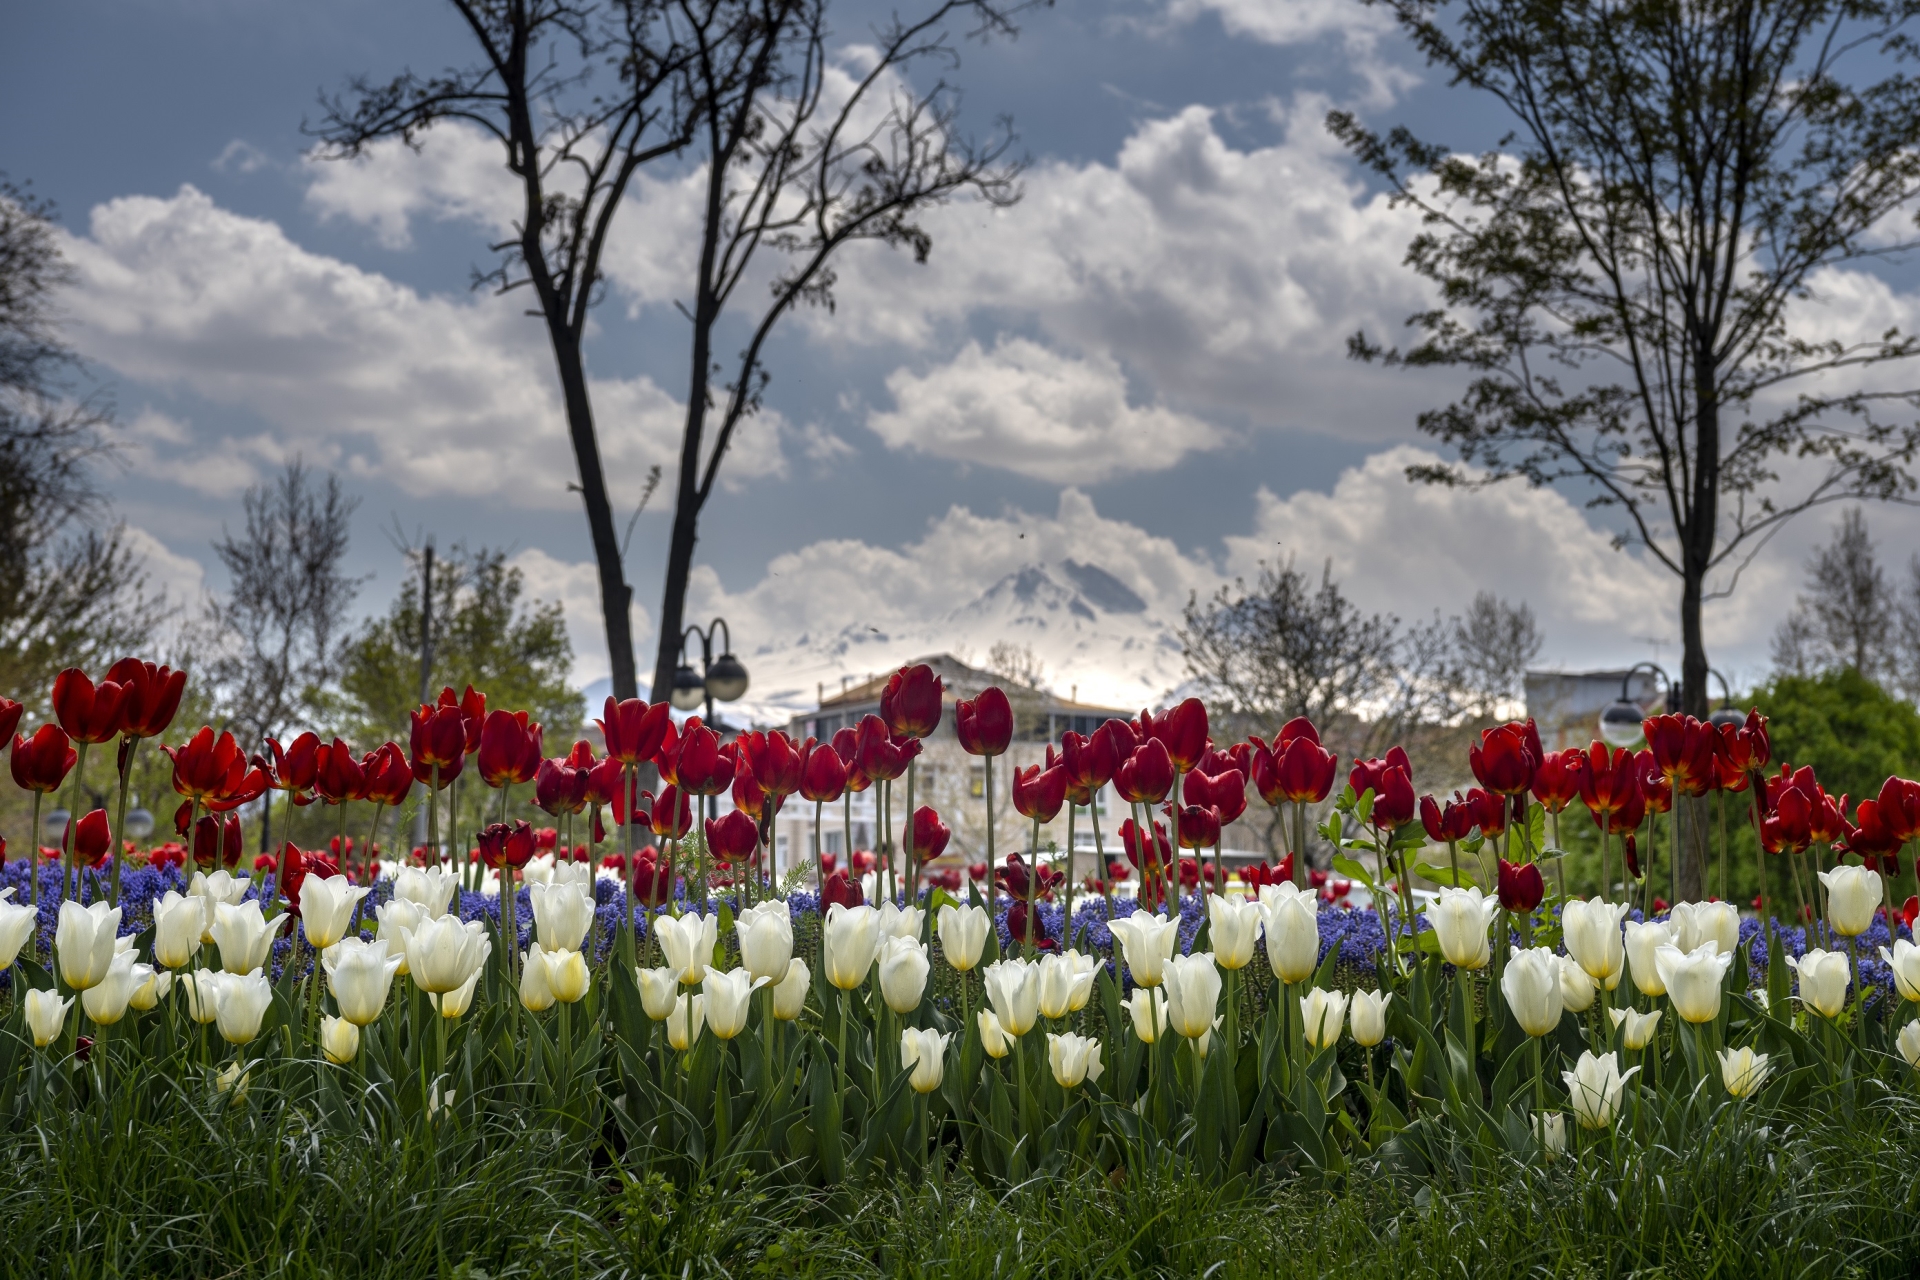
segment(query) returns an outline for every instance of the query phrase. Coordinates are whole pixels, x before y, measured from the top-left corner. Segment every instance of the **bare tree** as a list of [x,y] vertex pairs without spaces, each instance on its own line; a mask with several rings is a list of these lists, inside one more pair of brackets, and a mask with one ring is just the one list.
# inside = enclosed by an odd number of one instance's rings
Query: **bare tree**
[[648,162],[686,147],[696,117],[685,77],[687,50],[670,26],[675,6],[662,0],[575,3],[571,0],[449,0],[479,54],[478,60],[433,77],[406,71],[383,83],[355,77],[343,96],[324,98],[320,136],[330,157],[355,157],[381,139],[398,138],[413,146],[426,130],[446,120],[464,121],[488,131],[502,146],[506,178],[519,188],[520,210],[513,237],[491,247],[501,256],[495,268],[475,274],[475,286],[533,290],[553,353],[595,556],[615,694],[625,700],[638,692],[629,614],[631,595],[602,461],[587,379],[584,343],[590,311],[603,295],[602,261],[610,232],[632,178]]
[[1776,668],[1803,675],[1846,666],[1877,680],[1891,675],[1895,666],[1897,600],[1879,563],[1861,508],[1849,508],[1835,527],[1832,540],[1807,563],[1806,590],[1774,636],[1773,655]]
[[[1012,32],[1011,9],[993,0],[933,0],[918,14],[875,29],[850,89],[840,93],[830,75],[828,0],[680,0],[690,46],[690,92],[698,120],[697,145],[707,178],[690,322],[690,381],[652,687],[667,688],[676,669],[699,521],[736,432],[760,407],[769,376],[763,364],[766,345],[780,319],[800,305],[834,307],[834,258],[845,246],[865,240],[908,250],[925,262],[933,240],[918,220],[926,210],[966,191],[999,206],[1015,200],[1018,165],[1005,161],[1013,136],[1005,123],[991,142],[978,146],[955,132],[957,94],[943,79],[916,90],[907,77],[924,65],[952,65],[957,59],[951,27],[971,21],[976,35]],[[744,283],[762,278],[766,251],[776,255],[768,297],[749,317],[747,345],[730,364],[715,358],[716,329]]]
[[1523,602],[1515,608],[1489,591],[1478,592],[1464,616],[1452,622],[1452,643],[1462,670],[1463,682],[1473,715],[1492,716],[1523,693],[1526,669],[1542,648],[1543,639],[1530,607]]
[[250,747],[306,721],[321,705],[322,694],[336,679],[351,606],[359,584],[340,570],[349,542],[349,521],[358,501],[345,496],[335,475],[319,480],[297,459],[273,483],[249,488],[244,500],[245,528],[240,536],[225,532],[214,548],[232,580],[226,598],[209,602],[206,621],[214,656],[208,668],[227,718],[238,726]]

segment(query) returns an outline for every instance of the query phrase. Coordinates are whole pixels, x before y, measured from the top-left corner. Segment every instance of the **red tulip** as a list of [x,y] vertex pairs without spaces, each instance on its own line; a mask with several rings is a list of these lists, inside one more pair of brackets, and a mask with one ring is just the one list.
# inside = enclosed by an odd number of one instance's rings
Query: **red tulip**
[[1409,760],[1403,748],[1396,746],[1389,750],[1385,757],[1366,760],[1355,759],[1349,774],[1349,785],[1357,796],[1371,789],[1378,795],[1381,790],[1385,772],[1390,768],[1398,767],[1410,775],[1411,769]]
[[1121,798],[1129,803],[1157,804],[1165,800],[1173,785],[1174,775],[1173,763],[1164,743],[1156,739],[1145,742],[1118,765],[1112,780]]
[[1030,868],[1019,853],[1007,855],[1003,868],[996,873],[996,882],[1001,891],[1016,899],[1025,900],[1031,896],[1035,901],[1050,897],[1055,886],[1064,881],[1064,873],[1043,866]]
[[1643,814],[1644,807],[1633,755],[1624,748],[1610,750],[1597,740],[1587,750],[1585,763],[1577,778],[1581,798],[1596,820],[1610,831],[1620,829],[1608,824],[1610,816],[1638,803]]
[[464,740],[462,750],[463,755],[475,753],[479,748],[484,730],[484,723],[487,716],[486,697],[468,685],[462,695],[456,697],[451,687],[443,687],[436,704],[436,708],[447,708],[458,712],[461,720]]
[[1026,901],[1016,901],[1007,909],[1005,920],[1012,941],[1031,945],[1043,952],[1058,950],[1058,942],[1046,935],[1044,921],[1036,907],[1030,907]]
[[300,889],[306,877],[311,874],[325,880],[340,872],[338,864],[326,854],[318,851],[302,851],[289,841],[283,848],[281,859],[285,866],[285,883],[277,886],[277,891],[282,900],[288,915],[298,919],[300,912]]
[[1062,737],[1062,760],[1072,783],[1090,795],[1095,794],[1111,782],[1121,758],[1117,753],[1116,741],[1113,734],[1098,729],[1090,736],[1086,737],[1070,732]]
[[1889,874],[1898,873],[1897,853],[1904,844],[1888,826],[1879,800],[1862,800],[1858,806],[1855,825],[1850,825],[1846,833],[1845,850],[1864,857],[1869,866],[1879,866],[1883,858],[1890,862]]
[[1167,867],[1171,862],[1172,853],[1165,827],[1157,821],[1153,823],[1153,838],[1150,846],[1146,843],[1140,826],[1131,818],[1121,825],[1120,834],[1123,850],[1128,860],[1135,867],[1152,872]]
[[1375,793],[1370,821],[1382,829],[1396,829],[1412,820],[1416,810],[1416,799],[1410,780],[1410,764],[1403,749],[1397,746],[1389,750],[1384,759],[1356,761],[1350,773],[1349,783],[1358,795],[1370,789]]
[[964,751],[972,755],[995,756],[1007,751],[1013,731],[1013,718],[1010,704],[1004,692],[998,686],[988,686],[975,699],[957,701],[955,708],[955,722],[956,734]]
[[1719,736],[1713,727],[1690,716],[1662,715],[1643,720],[1643,733],[1648,745],[1647,754],[1673,791],[1688,796],[1704,795],[1718,781],[1714,758]]
[[943,683],[926,664],[904,667],[892,674],[880,700],[880,715],[894,738],[925,738],[937,728],[942,714]]
[[1015,768],[1011,787],[1013,803],[1021,815],[1038,822],[1050,822],[1057,815],[1065,800],[1067,778],[1064,769],[1057,766],[1044,769],[1037,764],[1023,769]]
[[416,780],[436,788],[445,788],[464,768],[467,728],[459,706],[435,706],[424,704],[411,713],[410,761]]
[[[572,767],[564,759],[548,758],[540,761],[535,776],[534,805],[550,814],[577,814],[586,808],[588,771]],[[482,759],[487,752],[483,742]]]
[[717,860],[724,863],[732,863],[750,860],[758,849],[758,827],[746,813],[736,809],[717,819],[705,821],[704,828],[709,852]]
[[659,796],[653,798],[643,791],[641,795],[649,799],[652,808],[641,816],[655,835],[662,838],[681,839],[691,830],[693,820],[692,807],[687,795],[670,786],[663,789]]
[[1549,813],[1560,814],[1579,793],[1579,777],[1586,764],[1585,754],[1575,748],[1562,751],[1544,753],[1536,766],[1531,784],[1533,795]]
[[930,806],[920,806],[913,815],[913,848],[916,856],[924,862],[938,858],[944,853],[951,836],[950,828],[941,820],[936,810]]
[[1276,864],[1257,863],[1241,869],[1239,873],[1243,884],[1257,891],[1261,886],[1289,883],[1293,880],[1294,855],[1289,853]]
[[103,864],[111,845],[111,834],[107,814],[103,808],[96,808],[82,817],[76,825],[69,821],[67,837],[71,839],[73,851],[77,859],[89,865],[97,866]]
[[759,787],[748,765],[742,760],[736,763],[736,770],[732,786],[732,799],[736,811],[745,811],[756,823],[764,819],[768,797]]
[[1469,748],[1469,761],[1474,776],[1487,791],[1506,796],[1522,794],[1530,787],[1538,759],[1529,748],[1526,726],[1511,723],[1482,731],[1478,742]]
[[[620,792],[626,767],[619,760],[609,757],[595,762],[587,771],[586,797],[589,803],[598,806],[612,806]],[[633,781],[637,787],[637,775]]]
[[1440,843],[1451,843],[1466,839],[1475,826],[1475,812],[1472,802],[1461,798],[1456,791],[1454,800],[1447,803],[1443,809],[1431,794],[1420,800],[1420,816],[1425,832],[1430,840]]
[[858,764],[858,736],[856,730],[849,727],[836,732],[831,742],[833,751],[847,767],[845,790],[858,794],[869,788],[873,780]]
[[1181,808],[1178,825],[1181,848],[1192,849],[1208,849],[1219,843],[1222,822],[1219,812],[1212,806],[1189,804]]
[[527,711],[511,712],[496,709],[487,713],[481,730],[477,764],[482,779],[488,787],[496,789],[533,780],[542,768],[543,731],[541,726],[530,722]]
[[770,733],[754,732],[742,735],[739,742],[750,766],[753,780],[762,792],[771,797],[782,798],[801,790],[803,759],[802,752],[786,734],[777,730]]
[[401,804],[409,794],[414,781],[411,766],[406,755],[396,743],[388,742],[366,756],[361,763],[363,781],[361,798],[389,807]]
[[161,747],[173,763],[173,785],[176,792],[214,812],[226,812],[257,799],[267,788],[266,774],[262,769],[250,767],[230,732],[223,732],[216,738],[211,728],[203,727],[189,742],[177,748]]
[[1544,883],[1539,867],[1533,863],[1515,864],[1500,859],[1498,865],[1498,897],[1501,905],[1511,912],[1526,913],[1536,909],[1544,896]]
[[840,800],[846,788],[848,768],[845,762],[831,745],[818,743],[809,738],[802,748],[799,792],[807,801],[830,802]]
[[1881,788],[1877,801],[1880,817],[1889,832],[1903,844],[1920,834],[1920,784],[1895,777],[1889,777]]
[[822,910],[837,903],[850,909],[864,904],[864,895],[860,886],[849,878],[845,870],[840,870],[829,875],[821,893]]
[[1208,719],[1204,704],[1198,698],[1189,698],[1174,707],[1151,718],[1150,736],[1163,743],[1177,772],[1188,772],[1197,764],[1208,743]]
[[869,714],[862,719],[856,730],[856,761],[862,771],[874,781],[894,780],[905,773],[909,763],[920,752],[918,739],[896,740],[879,716]]
[[1269,750],[1254,752],[1254,782],[1268,804],[1287,802],[1318,804],[1329,795],[1337,773],[1337,756],[1322,747],[1310,724],[1301,718],[1289,724],[1303,726],[1305,731],[1290,739],[1285,738],[1285,728]]
[[[1182,793],[1187,804],[1212,808],[1216,813],[1218,824],[1229,825],[1243,815],[1247,805],[1245,776],[1239,769],[1229,769],[1212,775],[1198,769],[1186,775]],[[1184,816],[1181,828],[1184,836]]]
[[1665,813],[1671,810],[1673,799],[1673,787],[1657,764],[1650,749],[1643,749],[1635,755],[1635,768],[1647,809],[1654,813]]
[[303,732],[286,748],[270,736],[265,740],[272,758],[270,765],[263,762],[265,775],[270,789],[288,791],[298,794],[311,792],[316,786],[321,748],[320,739],[313,732]]
[[687,728],[678,738],[672,764],[674,782],[683,791],[691,795],[715,795],[726,791],[734,778],[734,762],[722,752],[720,740],[715,731],[690,719]]
[[[671,899],[674,878],[659,860],[658,850],[649,846],[636,854],[632,882],[635,895],[649,906],[656,908]],[[625,870],[624,854],[609,854],[608,863],[618,858],[620,870]]]
[[0,696],[0,744],[9,743],[14,737],[23,712],[22,704]]
[[126,692],[121,685],[109,679],[103,679],[97,687],[80,668],[69,668],[60,672],[54,682],[51,701],[58,722],[74,742],[94,744],[107,742],[119,734],[122,726],[121,711]]
[[670,704],[666,702],[651,705],[637,698],[620,702],[608,696],[602,717],[594,721],[601,728],[608,756],[625,764],[640,764],[649,761],[660,751],[670,724]]
[[14,782],[23,789],[44,794],[57,791],[77,761],[77,751],[71,746],[68,734],[55,724],[42,724],[31,737],[14,734],[10,766]]
[[[169,728],[176,714],[183,694],[186,672],[132,658],[124,658],[109,669],[106,680],[119,684],[124,692],[120,711],[121,733],[134,738],[158,737]],[[4,715],[0,713],[0,727],[4,727]]]
[[[1761,826],[1761,842],[1769,853],[1802,853],[1813,841],[1812,828],[1813,808],[1810,798],[1796,786],[1781,786],[1773,797],[1770,811],[1763,819]],[[1782,777],[1788,776],[1783,770]]]
[[1485,838],[1497,838],[1507,829],[1507,799],[1478,787],[1468,790],[1466,800],[1475,824]]
[[534,857],[536,850],[536,837],[530,823],[525,820],[517,820],[510,825],[500,822],[493,823],[482,829],[477,836],[481,860],[488,867],[498,870],[502,868],[517,869],[525,866]]
[[1836,800],[1823,790],[1816,788],[1816,792],[1810,798],[1812,802],[1809,829],[1813,842],[1831,845],[1844,837],[1847,827],[1845,816],[1849,806],[1849,797],[1843,794]]
[[243,853],[244,837],[238,814],[228,814],[224,818],[208,813],[199,818],[194,824],[192,836],[192,855],[197,865],[213,868],[223,864],[230,869],[237,865]]
[[362,798],[367,783],[364,766],[345,742],[337,738],[333,742],[317,748],[316,788],[321,797],[331,804],[338,804]]

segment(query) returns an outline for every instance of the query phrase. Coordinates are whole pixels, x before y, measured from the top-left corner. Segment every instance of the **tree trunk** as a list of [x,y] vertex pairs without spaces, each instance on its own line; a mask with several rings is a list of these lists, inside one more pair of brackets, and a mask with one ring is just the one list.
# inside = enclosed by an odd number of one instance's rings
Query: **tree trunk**
[[[671,690],[685,624],[685,598],[698,532],[698,522],[704,499],[700,484],[700,457],[710,386],[710,338],[713,308],[704,285],[694,328],[691,381],[676,492],[676,501],[659,624],[652,699],[663,700]],[[702,280],[707,279],[711,247],[703,259]]]
[[[1710,714],[1709,671],[1702,626],[1703,583],[1711,562],[1717,523],[1718,473],[1719,469],[1717,375],[1709,344],[1702,343],[1696,361],[1697,386],[1693,483],[1688,520],[1681,532],[1682,595],[1681,614],[1683,648],[1680,711],[1704,721]],[[1676,901],[1700,901],[1709,851],[1710,816],[1706,799],[1675,796],[1678,843],[1674,856],[1673,887]]]

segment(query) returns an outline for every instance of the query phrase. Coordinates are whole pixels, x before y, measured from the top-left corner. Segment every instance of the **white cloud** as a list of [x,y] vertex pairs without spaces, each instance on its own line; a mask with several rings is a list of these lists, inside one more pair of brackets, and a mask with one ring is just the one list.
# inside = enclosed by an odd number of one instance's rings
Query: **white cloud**
[[990,352],[970,341],[953,360],[920,376],[903,367],[886,379],[897,408],[869,415],[867,423],[891,448],[908,448],[962,462],[995,462],[1021,473],[1064,484],[1097,482],[1122,472],[1159,470],[1174,464],[1190,450],[1210,448],[1224,441],[1224,434],[1205,422],[1155,405],[1130,405],[1124,373],[1109,356],[1074,359],[1027,340],[1002,338]]
[[[574,651],[573,684],[583,687],[611,675],[596,567],[592,562],[571,562],[560,560],[540,548],[530,548],[512,556],[509,565],[522,571],[528,596],[561,606]],[[652,624],[647,610],[636,602],[630,606],[629,617],[636,648],[643,654],[650,644]]]
[[[378,475],[413,493],[500,497],[512,505],[553,509],[575,505],[567,485],[577,477],[544,333],[516,298],[426,296],[377,273],[304,250],[272,222],[235,215],[188,185],[172,198],[124,197],[94,208],[90,235],[64,244],[80,277],[68,300],[79,349],[124,375],[251,411],[269,426],[269,434],[250,441],[209,440],[196,430],[186,445],[149,432],[141,442],[165,469],[204,493],[226,492],[247,480],[246,458],[268,462],[289,451],[360,476]],[[642,377],[592,381],[601,450],[609,476],[639,476],[657,461],[673,476],[684,410],[672,395]],[[769,411],[749,423],[728,469],[735,481],[783,470],[779,416]]]
[[307,205],[324,221],[341,217],[371,227],[382,245],[393,250],[411,247],[413,220],[423,216],[439,221],[465,221],[495,234],[512,228],[520,207],[518,191],[505,165],[501,143],[476,127],[453,122],[430,130],[419,138],[417,149],[397,139],[382,140],[354,159],[329,160],[312,151],[303,160],[310,180],[305,197]]

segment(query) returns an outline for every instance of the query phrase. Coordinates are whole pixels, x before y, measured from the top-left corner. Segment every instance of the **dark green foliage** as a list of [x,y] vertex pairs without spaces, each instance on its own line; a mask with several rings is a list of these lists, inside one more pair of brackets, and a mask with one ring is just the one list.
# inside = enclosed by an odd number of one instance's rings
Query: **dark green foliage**
[[1912,777],[1920,770],[1920,712],[1857,670],[1845,668],[1810,677],[1783,675],[1755,692],[1753,701],[1769,719],[1774,765],[1813,766],[1822,785],[1833,795],[1847,794],[1856,801],[1876,795],[1885,779],[1892,775]]

